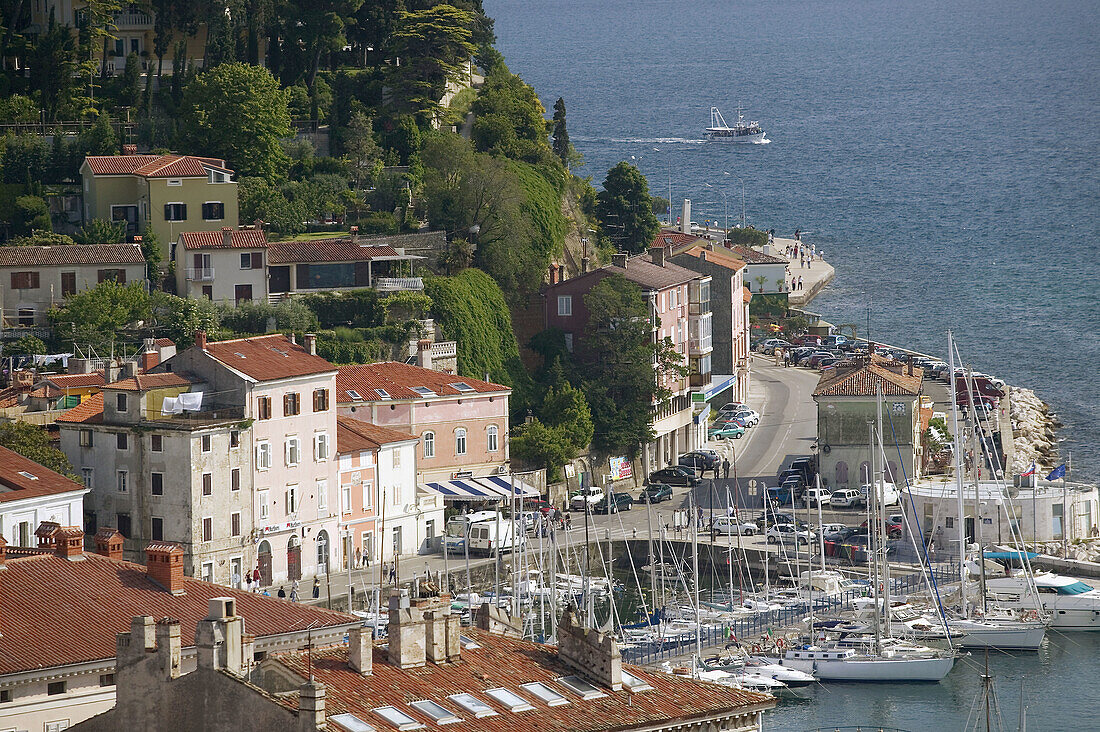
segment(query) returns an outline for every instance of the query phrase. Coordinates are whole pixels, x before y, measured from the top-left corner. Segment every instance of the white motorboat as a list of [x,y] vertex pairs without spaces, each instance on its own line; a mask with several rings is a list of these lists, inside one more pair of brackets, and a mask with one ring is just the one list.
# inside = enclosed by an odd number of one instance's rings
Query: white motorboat
[[785,683],[755,674],[730,672],[721,670],[706,670],[698,672],[698,679],[720,684],[734,688],[746,689],[754,691],[762,691],[773,694],[788,687]]
[[788,649],[780,661],[782,665],[808,673],[823,681],[884,682],[939,682],[949,673],[955,663],[955,654],[951,652],[939,652],[932,649],[921,651],[908,651],[895,648],[886,648],[874,653],[862,653],[853,648],[846,648],[834,645],[824,646],[806,645],[798,648]]
[[717,141],[760,144],[770,142],[765,138],[766,133],[757,121],[745,122],[739,106],[737,123],[732,127],[727,125],[721,113],[717,107],[711,107],[711,124],[705,131],[705,139],[712,141]]
[[997,604],[1025,610],[1042,610],[1051,614],[1051,627],[1074,631],[1100,631],[1100,591],[1085,582],[1048,572],[1034,574],[1034,582],[1038,595],[1030,588],[1026,575],[986,579],[986,591]]
[[1047,624],[1044,620],[979,619],[948,619],[947,625],[957,645],[966,648],[992,648],[1008,650],[1037,650],[1044,640]]
[[753,673],[779,681],[792,688],[808,685],[818,681],[813,675],[781,664],[773,663],[770,659],[760,656],[750,656],[744,660],[745,671]]

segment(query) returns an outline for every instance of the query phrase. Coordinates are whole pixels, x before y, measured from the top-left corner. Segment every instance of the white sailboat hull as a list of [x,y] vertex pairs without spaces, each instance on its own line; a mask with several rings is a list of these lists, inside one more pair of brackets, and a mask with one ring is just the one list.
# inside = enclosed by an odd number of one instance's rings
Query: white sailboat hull
[[895,658],[855,658],[833,659],[810,659],[785,657],[781,660],[783,665],[811,674],[821,681],[882,682],[939,682],[952,670],[954,657],[909,659]]
[[1008,650],[1037,650],[1045,638],[1046,624],[1039,622],[988,623],[963,621],[948,622],[952,634],[963,633],[962,637],[956,640],[957,645],[967,648],[992,648]]

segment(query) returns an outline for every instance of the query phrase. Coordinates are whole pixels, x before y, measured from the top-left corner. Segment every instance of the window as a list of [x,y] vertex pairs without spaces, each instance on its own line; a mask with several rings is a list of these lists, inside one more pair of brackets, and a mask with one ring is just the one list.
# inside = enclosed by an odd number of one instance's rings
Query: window
[[298,510],[298,494],[296,485],[287,486],[285,494],[285,510],[288,515],[296,514]]
[[33,308],[19,308],[17,316],[19,326],[33,326],[35,323],[35,309]]
[[164,219],[167,221],[185,221],[187,218],[187,207],[185,203],[179,202],[167,203],[164,206]]
[[127,412],[127,394],[116,394],[116,410],[119,412]]
[[558,316],[572,316],[572,299],[571,295],[562,295],[557,297]]
[[497,426],[493,425],[488,427],[487,434],[487,448],[489,452],[494,452],[498,451],[498,430]]
[[231,515],[231,537],[239,537],[241,534],[241,512],[233,512]]
[[66,693],[66,681],[57,681],[48,683],[47,691],[48,695],[58,695]]
[[207,542],[212,541],[213,532],[212,527],[212,517],[204,517],[202,520],[202,541]]
[[269,516],[269,509],[268,492],[267,490],[257,491],[257,496],[260,519],[267,519]]
[[287,466],[297,466],[300,462],[300,440],[295,437],[286,439],[285,448],[285,461]]
[[207,452],[211,452],[212,448],[212,439],[210,435],[201,435],[201,451],[205,453]]
[[253,302],[253,289],[251,284],[238,284],[234,286],[234,301],[237,306],[243,303]]
[[206,202],[202,204],[202,216],[205,221],[215,221],[224,219],[224,204],[221,202]]
[[429,397],[433,396],[437,396],[436,392],[429,388],[421,386],[410,387],[411,390],[421,396]]
[[283,401],[283,408],[284,416],[294,416],[300,414],[300,399],[299,394],[295,392],[284,394]]
[[157,496],[163,496],[163,480],[164,476],[163,473],[155,472],[150,474],[150,482],[151,494]]
[[240,468],[233,468],[231,471],[231,491],[240,491]]
[[116,521],[117,529],[124,537],[128,538],[132,536],[131,525],[131,516],[127,513],[116,513]]
[[106,281],[112,281],[121,284],[126,284],[126,271],[123,269],[116,269],[102,269],[97,271],[97,280],[100,284]]
[[342,513],[347,514],[352,513],[351,502],[351,485],[346,484],[341,487],[342,509]]
[[11,289],[38,289],[40,286],[40,274],[36,271],[27,271],[25,272],[15,272],[11,273]]
[[396,448],[391,451],[392,468],[395,470],[399,469],[401,465],[401,459],[400,448]]
[[182,180],[177,178],[178,179],[169,179],[167,182],[167,186],[171,186],[173,187],[178,186],[182,186]]
[[272,415],[271,404],[271,398],[268,396],[260,396],[257,401],[257,413],[258,419],[263,420],[270,419]]
[[549,706],[558,706],[571,704],[566,698],[545,684],[540,682],[533,682],[531,683],[521,684],[520,688],[538,698],[544,702]]
[[451,694],[448,698],[474,715],[479,718],[497,715],[497,712],[490,706],[472,695],[468,693]]
[[535,708],[524,699],[514,692],[502,687],[500,688],[488,689],[485,693],[509,709],[513,713],[531,710]]
[[163,518],[157,517],[151,517],[151,530],[150,535],[152,540],[157,541],[163,540]]
[[106,674],[101,674],[99,677],[99,685],[102,687],[111,686],[115,685],[115,673],[108,673]]
[[124,470],[117,470],[117,492],[124,493],[128,492],[128,471]]
[[324,461],[328,459],[329,455],[329,441],[327,433],[319,433],[314,436],[314,444],[315,460],[320,461]]
[[75,294],[77,290],[76,283],[76,272],[63,272],[61,275],[61,293],[62,297],[66,297]]
[[201,571],[201,579],[205,582],[213,582],[214,574],[213,563],[203,563]]
[[452,712],[434,701],[429,700],[413,701],[410,706],[430,717],[440,726],[453,723],[462,722],[461,718],[456,715]]
[[44,726],[44,732],[61,732],[69,728],[70,724],[68,719],[60,720],[46,722]]
[[373,504],[373,481],[364,481],[363,486],[363,504],[364,510],[370,509]]
[[264,470],[270,469],[272,463],[270,442],[264,441],[258,443],[256,447],[256,465],[257,469]]
[[89,429],[81,429],[79,432],[79,445],[82,447],[92,447],[93,443],[93,432]]
[[945,528],[954,528],[954,518],[948,515],[945,519]]
[[0,703],[6,703],[11,702],[13,697],[11,689],[4,689],[0,691]]
[[120,432],[121,433],[116,433],[116,446],[118,450],[128,450],[128,434]]
[[467,446],[467,430],[464,428],[458,428],[455,432],[455,451],[456,455],[465,455]]
[[240,256],[240,268],[243,270],[256,270],[263,269],[263,256],[262,252],[256,252],[254,253],[242,253]]
[[435,437],[434,432],[429,431],[422,434],[423,454],[423,458],[435,458]]
[[163,440],[162,435],[155,434],[151,436],[151,451],[156,452],[161,452],[163,449]]
[[84,486],[88,488],[92,488],[93,476],[93,469],[86,467],[82,469],[82,478]]
[[640,692],[655,688],[643,679],[639,677],[624,671],[622,674],[622,683],[632,692]]
[[582,699],[589,700],[608,696],[596,687],[580,677],[575,675],[571,675],[558,679],[561,684],[579,695]]
[[399,730],[410,730],[422,728],[426,726],[396,707],[392,706],[385,706],[373,710],[373,712],[384,719],[391,725]]
[[230,447],[232,448],[239,447],[240,443],[240,432],[237,430],[232,430],[230,433]]
[[212,496],[212,473],[203,473],[201,478],[202,490],[202,496]]
[[327,411],[329,406],[329,394],[327,389],[318,389],[313,392],[313,412]]
[[316,488],[317,506],[319,511],[323,512],[327,511],[327,479],[318,479],[316,482]]

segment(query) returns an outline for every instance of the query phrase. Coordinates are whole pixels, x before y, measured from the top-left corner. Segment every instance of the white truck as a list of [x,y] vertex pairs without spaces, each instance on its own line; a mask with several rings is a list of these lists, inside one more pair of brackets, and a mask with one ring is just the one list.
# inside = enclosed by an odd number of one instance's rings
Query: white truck
[[595,504],[602,500],[604,496],[604,490],[597,486],[590,486],[574,494],[570,497],[569,506],[571,510],[578,511],[584,511],[589,509]]
[[[895,484],[888,482],[879,483],[878,493],[883,505],[888,506],[900,503],[900,494]],[[862,497],[865,506],[870,493],[870,484],[863,484],[860,488],[860,493]]]
[[[496,511],[481,511],[473,513],[453,516],[446,524],[444,544],[445,551],[449,554],[464,554],[466,550],[466,539],[473,525],[484,522],[496,523],[497,515]],[[509,522],[501,516],[501,523]]]

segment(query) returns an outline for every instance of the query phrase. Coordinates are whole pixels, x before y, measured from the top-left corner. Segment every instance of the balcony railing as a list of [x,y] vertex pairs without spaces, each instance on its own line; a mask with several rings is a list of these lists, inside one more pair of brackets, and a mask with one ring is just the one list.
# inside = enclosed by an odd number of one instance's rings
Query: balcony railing
[[186,277],[188,281],[212,281],[215,276],[215,268],[203,268],[187,268]]
[[420,290],[424,289],[423,279],[420,277],[401,277],[395,278],[379,277],[374,280],[374,289],[380,292],[392,292],[397,291]]
[[689,339],[689,355],[695,356],[704,355],[713,350],[711,334],[700,338],[693,338]]
[[454,358],[457,354],[457,343],[454,341],[445,341],[431,344],[430,348],[430,352],[433,359],[440,358]]
[[118,29],[123,30],[152,29],[153,23],[153,19],[152,15],[141,12],[124,12],[115,15],[114,19]]

